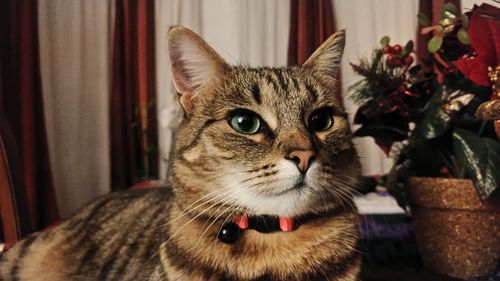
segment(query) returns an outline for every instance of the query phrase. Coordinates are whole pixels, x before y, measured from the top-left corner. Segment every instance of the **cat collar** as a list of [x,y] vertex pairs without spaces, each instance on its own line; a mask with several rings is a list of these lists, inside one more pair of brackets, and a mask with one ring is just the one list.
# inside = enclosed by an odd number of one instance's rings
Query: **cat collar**
[[223,224],[219,230],[218,234],[218,238],[222,243],[232,244],[236,242],[241,231],[248,229],[253,229],[259,232],[264,233],[268,233],[278,231],[288,232],[294,230],[295,226],[296,227],[294,218],[284,217],[271,216],[267,215],[258,216],[254,216],[248,217],[245,213],[239,217],[234,220],[234,221]]

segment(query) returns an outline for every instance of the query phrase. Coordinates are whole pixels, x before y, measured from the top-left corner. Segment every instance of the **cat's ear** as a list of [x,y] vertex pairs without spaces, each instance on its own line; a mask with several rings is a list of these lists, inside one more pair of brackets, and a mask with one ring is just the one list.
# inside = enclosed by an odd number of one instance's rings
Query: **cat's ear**
[[168,35],[168,49],[170,60],[174,84],[180,96],[180,102],[184,110],[189,113],[193,108],[193,96],[199,88],[223,75],[229,66],[202,38],[192,31],[184,27],[175,26],[170,28]]
[[345,44],[345,30],[340,30],[328,38],[307,60],[303,65],[303,67],[312,68],[316,72],[323,76],[328,77],[336,77],[339,72],[340,68],[340,64]]

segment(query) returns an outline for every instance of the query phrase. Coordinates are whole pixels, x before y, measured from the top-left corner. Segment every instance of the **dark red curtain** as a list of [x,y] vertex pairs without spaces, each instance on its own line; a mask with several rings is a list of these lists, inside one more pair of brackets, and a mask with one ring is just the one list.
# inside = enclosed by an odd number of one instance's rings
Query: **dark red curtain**
[[[450,2],[454,4],[460,12],[460,0],[435,0],[431,1],[427,0],[419,0],[419,13],[426,15],[430,19],[433,24],[439,22],[440,18],[441,9],[445,3]],[[418,58],[421,59],[429,58],[431,55],[427,50],[427,43],[431,38],[433,34],[420,34],[420,25],[417,29],[416,52]]]
[[112,78],[111,100],[110,105],[111,122],[110,126],[111,134],[111,185],[113,191],[127,188],[140,181],[158,178],[158,142],[155,97],[155,69],[154,0],[117,0],[113,47]]
[[8,127],[16,142],[21,165],[22,185],[15,188],[25,188],[25,198],[29,220],[28,224],[32,230],[37,230],[57,221],[59,217],[55,193],[50,168],[46,133],[45,129],[40,70],[38,39],[37,12],[37,1],[21,0],[5,0],[0,2],[0,109]]
[[307,59],[329,36],[333,34],[335,30],[331,0],[291,0],[290,26],[288,56],[288,65],[302,65]]

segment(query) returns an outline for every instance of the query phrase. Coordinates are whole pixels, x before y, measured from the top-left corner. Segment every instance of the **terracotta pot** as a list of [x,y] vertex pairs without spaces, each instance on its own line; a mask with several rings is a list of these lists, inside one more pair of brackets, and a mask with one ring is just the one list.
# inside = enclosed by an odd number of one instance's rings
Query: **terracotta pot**
[[417,243],[424,265],[437,272],[447,275],[460,278],[467,278],[492,275],[495,271],[499,262],[500,248],[500,202],[482,202],[476,193],[471,181],[460,179],[430,178],[410,177],[407,187],[408,196],[411,203],[411,208]]

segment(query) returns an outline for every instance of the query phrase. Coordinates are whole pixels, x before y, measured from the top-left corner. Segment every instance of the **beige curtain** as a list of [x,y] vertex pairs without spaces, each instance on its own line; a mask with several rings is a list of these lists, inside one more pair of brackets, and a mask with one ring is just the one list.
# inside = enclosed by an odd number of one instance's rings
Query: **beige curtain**
[[66,217],[86,203],[98,196],[107,193],[110,189],[109,162],[109,121],[108,111],[110,60],[109,47],[110,33],[113,11],[113,1],[93,0],[68,1],[52,0],[39,0],[39,29],[41,70],[49,148],[55,187],[61,215]]

